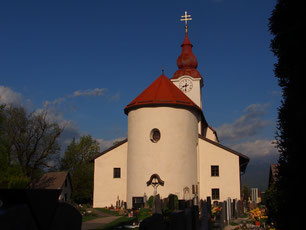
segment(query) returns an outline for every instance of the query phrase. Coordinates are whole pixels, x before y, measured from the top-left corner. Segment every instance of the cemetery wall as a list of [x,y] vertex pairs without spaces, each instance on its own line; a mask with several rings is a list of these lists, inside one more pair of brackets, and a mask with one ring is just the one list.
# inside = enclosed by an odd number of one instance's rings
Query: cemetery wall
[[[111,204],[115,205],[119,195],[119,200],[126,200],[127,173],[127,150],[128,142],[127,142],[110,151],[110,154],[107,153],[95,159],[94,176],[94,186],[93,203],[93,207],[101,207],[110,206]],[[114,178],[114,168],[120,168],[121,173],[120,178]]]
[[[239,160],[239,156],[219,147],[200,138],[199,139],[199,165],[200,171],[199,175],[200,187],[200,198],[205,200],[207,196],[212,196],[211,188],[219,188],[221,201],[225,200],[229,197],[233,199],[240,199],[240,177]],[[211,165],[219,165],[219,176],[211,176]]]
[[[164,182],[165,180],[165,186],[158,186],[158,192],[162,197],[166,197],[171,193],[176,194],[181,200],[183,196],[183,189],[188,186],[191,191],[192,185],[197,183],[197,153],[198,131],[198,116],[191,111],[185,109],[168,107],[156,107],[154,108],[146,107],[130,111],[128,115],[128,168],[127,201],[128,207],[131,207],[132,196],[143,196],[144,192],[149,196],[153,194],[153,189],[151,186],[147,187],[146,184],[152,174],[157,173]],[[161,136],[160,140],[154,144],[150,139],[150,133],[154,129],[159,129]]]

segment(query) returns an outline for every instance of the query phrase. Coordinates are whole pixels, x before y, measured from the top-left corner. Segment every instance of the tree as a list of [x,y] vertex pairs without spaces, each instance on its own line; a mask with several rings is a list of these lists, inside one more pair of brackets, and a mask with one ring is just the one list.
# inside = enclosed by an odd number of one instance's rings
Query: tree
[[242,192],[241,190],[242,196],[242,200],[248,201],[249,193],[249,192],[248,188],[246,184],[244,184],[243,187]]
[[89,162],[95,155],[99,153],[100,149],[97,141],[92,139],[93,138],[89,135],[85,136],[82,136],[78,142],[74,138],[70,144],[67,148],[65,152],[64,156],[61,160],[60,165],[60,169],[69,171],[71,173],[71,177],[73,190],[72,197],[75,202],[80,203],[87,203],[92,202],[93,193],[93,170],[94,172],[93,164]]
[[297,211],[296,202],[296,194],[301,188],[301,182],[298,178],[305,173],[302,172],[304,164],[302,159],[304,150],[302,145],[305,141],[305,119],[306,115],[302,105],[304,104],[301,98],[305,98],[305,87],[304,83],[305,73],[305,42],[306,38],[305,27],[305,15],[303,1],[278,0],[270,20],[269,28],[274,37],[270,44],[273,52],[277,58],[274,71],[282,91],[282,101],[278,111],[277,138],[277,146],[280,153],[279,161],[278,176],[273,192],[275,197],[276,204],[270,205],[276,209],[270,213],[274,213],[274,219],[278,229],[300,229],[298,218],[299,211]]
[[1,169],[4,176],[0,179],[2,185],[8,184],[9,181],[15,178],[20,185],[20,181],[32,181],[38,177],[46,167],[49,167],[49,163],[53,160],[59,157],[59,147],[57,140],[63,130],[58,124],[49,122],[47,120],[47,112],[45,111],[27,114],[24,108],[20,107],[7,107],[1,106],[1,130],[0,147]]

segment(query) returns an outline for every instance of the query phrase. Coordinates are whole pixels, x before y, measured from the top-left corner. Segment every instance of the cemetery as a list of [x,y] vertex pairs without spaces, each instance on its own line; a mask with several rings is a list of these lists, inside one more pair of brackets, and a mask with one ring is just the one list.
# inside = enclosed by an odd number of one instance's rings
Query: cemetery
[[98,209],[112,215],[116,215],[122,217],[121,221],[117,221],[108,226],[104,226],[96,229],[129,229],[152,230],[158,229],[171,230],[212,230],[223,229],[227,230],[232,229],[255,229],[262,230],[266,229],[272,230],[273,228],[267,224],[267,216],[265,206],[254,202],[228,199],[221,202],[212,202],[210,196],[205,200],[200,200],[197,205],[195,193],[194,198],[190,200],[180,200],[176,195],[172,194],[165,198],[161,198],[160,194],[156,194],[146,199],[146,194],[144,197],[144,202],[139,204],[138,208],[127,209],[126,202],[118,201],[115,206],[107,207]]

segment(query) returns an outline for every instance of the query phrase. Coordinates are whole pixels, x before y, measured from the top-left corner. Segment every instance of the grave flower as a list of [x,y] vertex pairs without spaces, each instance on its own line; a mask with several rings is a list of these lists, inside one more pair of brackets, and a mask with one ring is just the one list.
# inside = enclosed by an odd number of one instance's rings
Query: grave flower
[[212,211],[211,209],[212,215],[214,218],[220,215],[222,210],[222,207],[217,206],[213,206],[215,207],[212,207]]

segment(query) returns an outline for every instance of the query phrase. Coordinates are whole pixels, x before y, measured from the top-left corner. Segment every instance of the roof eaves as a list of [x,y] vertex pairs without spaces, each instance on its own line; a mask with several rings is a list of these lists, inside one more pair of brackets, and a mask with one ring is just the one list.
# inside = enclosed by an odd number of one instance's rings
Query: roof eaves
[[199,134],[199,138],[212,144],[217,146],[234,154],[238,156],[239,156],[239,163],[241,167],[241,170],[244,172],[248,163],[250,160],[251,159],[247,156],[241,153],[229,148],[225,146],[220,144],[220,143],[213,141]]
[[107,149],[99,153],[92,158],[89,162],[92,162],[90,163],[94,162],[95,159],[101,156],[114,149],[127,142],[127,138],[125,138],[125,139],[119,142]]

